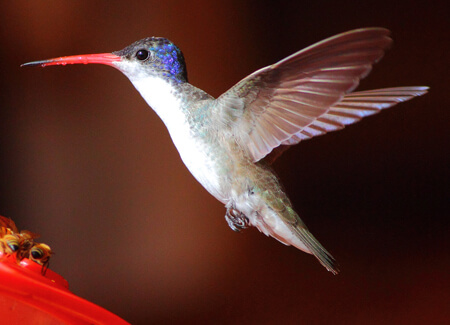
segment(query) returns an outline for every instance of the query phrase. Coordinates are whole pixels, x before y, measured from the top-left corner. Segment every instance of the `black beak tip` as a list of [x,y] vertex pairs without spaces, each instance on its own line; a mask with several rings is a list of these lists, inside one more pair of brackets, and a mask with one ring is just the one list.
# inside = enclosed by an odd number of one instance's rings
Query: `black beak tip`
[[44,61],[35,61],[26,63],[20,65],[20,67],[25,67],[27,66],[28,67],[41,66],[46,62]]

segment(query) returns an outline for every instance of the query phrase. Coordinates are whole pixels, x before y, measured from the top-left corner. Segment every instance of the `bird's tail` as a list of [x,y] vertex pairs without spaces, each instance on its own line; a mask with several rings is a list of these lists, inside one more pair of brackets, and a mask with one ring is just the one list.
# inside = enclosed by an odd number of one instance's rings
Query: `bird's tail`
[[258,212],[259,218],[250,220],[250,223],[258,228],[263,233],[276,239],[286,245],[291,245],[307,253],[314,255],[325,268],[334,274],[339,273],[339,269],[336,261],[333,257],[319,242],[311,233],[294,210],[286,200],[282,208],[277,209],[272,205],[268,210]]
[[338,265],[336,261],[332,255],[327,251],[304,225],[294,226],[293,225],[295,233],[299,238],[303,244],[307,247],[311,254],[313,254],[324,267],[335,275],[339,273]]

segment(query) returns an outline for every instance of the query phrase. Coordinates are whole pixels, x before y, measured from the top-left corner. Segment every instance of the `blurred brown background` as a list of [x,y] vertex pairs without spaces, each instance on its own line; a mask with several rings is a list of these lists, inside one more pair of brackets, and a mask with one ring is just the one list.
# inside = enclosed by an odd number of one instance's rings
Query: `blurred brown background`
[[[449,321],[449,202],[449,84],[448,80],[449,22],[443,1],[361,1],[231,1],[219,4],[211,1],[15,1],[2,2],[1,20],[0,213],[15,220],[19,227],[39,232],[56,253],[50,267],[68,280],[73,292],[112,311],[133,324],[442,324]],[[333,277],[314,258],[268,238],[253,229],[241,234],[232,233],[224,219],[225,209],[198,184],[183,165],[164,126],[125,77],[112,68],[98,65],[19,69],[20,63],[57,56],[114,51],[146,36],[164,36],[175,42],[185,54],[190,82],[217,97],[246,75],[324,38],[350,29],[378,25],[392,30],[395,44],[359,89],[428,84],[432,89],[427,95],[374,116],[344,130],[307,141],[283,154],[275,166],[300,214],[316,236],[339,261],[343,273]]]

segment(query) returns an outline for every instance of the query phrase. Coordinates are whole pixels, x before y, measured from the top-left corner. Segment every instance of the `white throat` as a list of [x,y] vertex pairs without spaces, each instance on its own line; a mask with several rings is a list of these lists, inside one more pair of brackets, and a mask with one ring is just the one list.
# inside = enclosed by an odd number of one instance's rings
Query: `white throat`
[[174,94],[174,90],[170,83],[160,78],[148,76],[149,77],[139,78],[131,80],[136,89],[137,89],[148,104],[158,115],[162,120],[168,129],[172,137],[174,132],[181,127],[186,124],[186,117],[181,109],[181,97]]
[[196,179],[214,196],[223,202],[224,198],[220,190],[220,186],[218,182],[219,177],[216,172],[215,163],[207,153],[203,143],[199,142],[194,135],[194,131],[189,124],[187,120],[188,117],[181,107],[182,103],[182,94],[175,95],[174,90],[170,83],[159,78],[145,76],[147,77],[130,79],[136,88],[147,102],[164,122],[177,149],[183,162]]

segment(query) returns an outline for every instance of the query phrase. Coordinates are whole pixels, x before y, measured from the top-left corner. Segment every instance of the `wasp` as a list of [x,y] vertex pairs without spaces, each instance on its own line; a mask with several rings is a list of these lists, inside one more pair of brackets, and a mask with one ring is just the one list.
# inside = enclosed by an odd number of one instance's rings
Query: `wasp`
[[13,220],[0,215],[0,252],[6,255],[16,254],[16,260],[18,263],[25,258],[29,259],[34,262],[42,265],[41,273],[44,275],[49,265],[50,258],[53,253],[51,249],[47,244],[35,242],[34,240],[40,236],[27,230],[19,231]]

